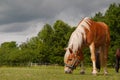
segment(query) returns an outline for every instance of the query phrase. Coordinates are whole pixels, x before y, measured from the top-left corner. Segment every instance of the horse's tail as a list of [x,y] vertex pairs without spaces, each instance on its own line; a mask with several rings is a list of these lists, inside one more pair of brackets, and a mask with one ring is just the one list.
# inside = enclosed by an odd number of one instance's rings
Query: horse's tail
[[98,52],[95,53],[96,61],[96,67],[99,73],[100,71],[100,64],[101,66],[100,61],[101,63],[100,58],[100,53]]

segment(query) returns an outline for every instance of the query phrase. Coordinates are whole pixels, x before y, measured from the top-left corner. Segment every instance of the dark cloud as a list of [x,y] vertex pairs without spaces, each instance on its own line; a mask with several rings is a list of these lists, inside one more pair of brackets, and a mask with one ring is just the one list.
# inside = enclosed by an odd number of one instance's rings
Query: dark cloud
[[12,25],[7,26],[9,25],[0,26],[2,27],[4,27],[0,29],[0,32],[13,33],[18,32],[22,32],[26,30],[27,30],[28,26],[27,28],[28,25],[24,24],[10,24]]
[[[29,31],[31,27],[29,27],[33,24],[37,24],[40,23],[44,24],[45,23],[52,23],[59,19],[63,20],[68,23],[71,24],[75,25],[80,21],[81,17],[89,16],[89,17],[93,16],[96,12],[100,11],[103,12],[108,8],[110,4],[114,2],[119,3],[120,3],[120,1],[118,0],[0,0],[0,32],[5,33],[16,33],[16,34],[20,32],[23,33],[27,31],[30,33],[27,34],[31,34]],[[41,25],[39,28],[42,27]]]
[[[100,10],[106,7],[111,3],[115,1],[119,1],[117,0],[99,0],[101,1],[95,0],[4,0],[0,1],[1,6],[0,7],[1,7],[0,12],[0,24],[8,24],[18,22],[26,22],[37,19],[47,19],[45,20],[53,18],[54,20],[55,16],[58,16],[60,12],[66,11],[64,12],[68,14],[66,15],[68,15],[73,12],[77,14],[75,15],[79,15],[90,16],[90,14]],[[70,15],[73,16],[74,16],[74,14]]]

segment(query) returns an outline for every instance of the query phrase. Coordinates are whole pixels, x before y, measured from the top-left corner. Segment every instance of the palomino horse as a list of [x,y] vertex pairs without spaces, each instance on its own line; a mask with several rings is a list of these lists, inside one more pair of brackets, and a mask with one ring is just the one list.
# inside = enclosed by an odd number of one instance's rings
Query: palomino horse
[[120,55],[120,48],[116,50],[116,60],[115,71],[118,72],[119,72],[119,67]]
[[64,56],[65,69],[64,67],[65,74],[66,73],[72,73],[72,72],[80,62],[81,60],[81,73],[85,73],[83,65],[83,61],[84,57],[83,56],[82,49],[84,46],[88,46],[90,48],[91,58],[93,66],[93,69],[92,74],[97,74],[96,61],[95,53],[98,51],[99,51],[100,60],[100,64],[103,68],[104,66],[104,74],[107,74],[107,63],[108,53],[108,49],[110,42],[110,34],[108,26],[105,23],[101,22],[96,22],[91,19],[87,17],[83,19],[82,19],[75,30],[71,35],[69,41],[68,46],[69,47],[65,48],[66,52]]

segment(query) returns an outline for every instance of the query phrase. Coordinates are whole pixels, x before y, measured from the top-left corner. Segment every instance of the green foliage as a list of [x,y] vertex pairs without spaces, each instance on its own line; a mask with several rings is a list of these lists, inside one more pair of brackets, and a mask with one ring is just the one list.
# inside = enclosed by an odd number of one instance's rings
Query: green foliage
[[[15,41],[9,42],[5,42],[1,44],[0,49],[0,65],[19,65],[24,64],[26,65],[31,62],[38,63],[45,63],[58,64],[62,65],[64,64],[63,60],[65,52],[64,49],[67,46],[69,38],[71,34],[75,29],[77,27],[72,27],[61,20],[57,20],[52,26],[49,24],[45,24],[42,29],[43,30],[40,30],[37,36],[31,38],[24,43],[18,46]],[[120,47],[120,4],[117,4],[113,3],[113,5],[112,3],[104,14],[100,12],[96,13],[94,17],[91,18],[95,20],[96,21],[102,21],[109,25],[110,31],[111,42],[110,46],[108,59],[108,63],[110,64],[114,64],[115,58],[115,53],[116,49]],[[83,52],[84,53],[85,63],[90,64],[91,62],[90,57],[90,53],[88,48],[85,48]]]
[[18,54],[17,53],[18,48],[16,42],[12,41],[13,42],[6,42],[1,44],[0,49],[0,65],[13,65],[11,63],[13,62],[15,58],[13,57]]
[[41,53],[41,54],[45,53],[43,54],[47,56],[44,57],[44,59],[50,59],[48,60],[47,61],[53,64],[63,64],[64,49],[62,49],[66,46],[68,38],[70,37],[67,37],[71,35],[68,35],[68,34],[71,29],[71,27],[67,24],[60,20],[57,20],[54,24],[52,28],[49,24],[47,24],[45,25],[42,30],[38,33],[38,37],[43,43],[45,45],[44,52]]

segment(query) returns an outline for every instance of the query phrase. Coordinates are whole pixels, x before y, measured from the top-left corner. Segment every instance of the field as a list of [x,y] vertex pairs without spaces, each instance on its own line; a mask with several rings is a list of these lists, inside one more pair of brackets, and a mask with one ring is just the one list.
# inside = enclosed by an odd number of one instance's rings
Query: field
[[64,70],[62,66],[38,66],[36,67],[0,67],[0,80],[120,80],[120,73],[116,73],[113,68],[108,68],[109,74],[105,76],[106,75],[103,75],[102,71],[96,75],[97,76],[91,74],[91,72],[92,68],[90,68],[86,67],[86,74],[84,75],[80,75],[79,73],[79,69],[81,68],[77,68],[73,73],[74,74],[66,74],[65,75]]

